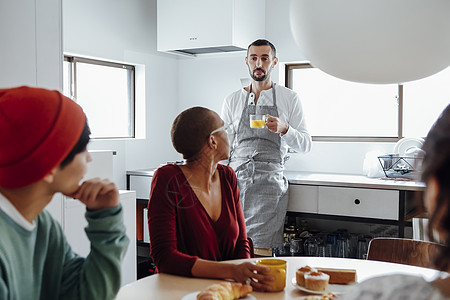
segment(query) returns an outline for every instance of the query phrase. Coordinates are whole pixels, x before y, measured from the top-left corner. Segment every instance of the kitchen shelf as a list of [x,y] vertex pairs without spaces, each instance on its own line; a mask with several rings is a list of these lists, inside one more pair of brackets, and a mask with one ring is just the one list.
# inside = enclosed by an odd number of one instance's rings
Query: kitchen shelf
[[149,248],[150,247],[150,243],[139,240],[137,240],[137,246],[141,247],[145,247]]
[[148,205],[148,201],[150,200],[146,199],[136,199],[137,203],[144,204],[147,206]]
[[[377,179],[369,179],[363,176],[359,176],[332,174],[311,174],[299,172],[284,172],[288,179],[290,188],[289,192],[288,215],[321,220],[331,220],[390,225],[398,226],[398,238],[405,238],[405,227],[412,228],[411,216],[413,216],[418,203],[415,195],[423,193],[424,184],[415,182],[391,181],[384,181]],[[333,193],[323,193],[331,189]],[[379,209],[373,203],[381,205]],[[386,209],[386,213],[381,209]],[[354,199],[353,194],[357,195]]]
[[150,244],[143,241],[144,235],[145,217],[143,214],[144,210],[148,205],[151,180],[154,172],[153,169],[145,170],[127,171],[126,176],[127,190],[136,190],[136,237],[137,245],[136,249],[137,263],[137,279],[139,279],[154,274],[155,268],[150,253]]
[[[310,213],[294,212],[288,211],[286,215],[288,216],[295,217],[307,218],[324,220],[347,221],[351,222],[366,223],[378,224],[385,225],[394,225],[398,226],[398,221],[394,220],[389,220],[370,218],[355,217],[347,216],[330,215]],[[407,221],[403,224],[406,226],[412,227],[412,221]]]

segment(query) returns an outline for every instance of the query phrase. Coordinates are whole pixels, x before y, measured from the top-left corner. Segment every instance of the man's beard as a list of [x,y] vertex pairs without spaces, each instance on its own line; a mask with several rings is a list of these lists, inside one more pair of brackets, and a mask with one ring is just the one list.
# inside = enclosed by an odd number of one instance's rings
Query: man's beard
[[262,73],[264,74],[260,77],[259,77],[255,75],[255,71],[260,70],[263,72],[264,72],[263,70],[258,68],[259,69],[255,69],[252,73],[251,71],[250,74],[253,80],[258,81],[265,81],[268,77],[268,73]]

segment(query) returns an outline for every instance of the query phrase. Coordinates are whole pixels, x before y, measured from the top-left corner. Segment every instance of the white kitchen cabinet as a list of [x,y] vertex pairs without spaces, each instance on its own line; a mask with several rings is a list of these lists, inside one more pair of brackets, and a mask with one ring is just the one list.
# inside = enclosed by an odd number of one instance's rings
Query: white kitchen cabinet
[[148,200],[150,195],[150,192],[152,177],[150,176],[131,175],[130,178],[129,186],[129,190],[133,190],[136,191],[136,198],[139,199]]
[[399,191],[389,190],[365,189],[356,188],[334,187],[307,185],[301,185],[291,184],[289,187],[289,200],[287,210],[291,212],[312,213],[328,215],[345,216],[380,219],[391,220],[398,220],[399,214]]
[[293,212],[316,213],[318,213],[318,192],[319,188],[317,186],[301,185],[289,185],[289,199],[298,199],[298,201],[289,201],[288,204],[287,210]]
[[[86,210],[85,205],[77,200],[62,196],[64,200],[64,222],[63,229],[69,244],[70,244],[74,252],[85,257],[90,253],[90,243],[84,230],[87,225],[87,222],[84,215]],[[136,265],[137,267],[136,256],[136,195],[134,191],[130,191],[120,190],[120,201],[123,207],[124,219],[124,223],[126,227],[126,233],[130,241],[128,248],[122,263],[122,271],[121,275],[122,279],[121,284],[124,285],[136,280],[137,274]]]
[[342,223],[362,224],[360,223],[394,226],[398,228],[398,236],[403,237],[409,234],[412,225],[409,219],[414,213],[416,208],[415,193],[420,193],[424,191],[425,183],[410,181],[380,180],[360,175],[334,174],[290,171],[284,171],[289,183],[288,216],[305,218],[314,221],[317,225]]
[[[87,224],[84,214],[86,210],[85,205],[79,201],[62,195],[61,193],[57,193],[53,198],[46,208],[61,225],[68,241],[74,251],[81,256],[87,256],[90,251],[90,243],[84,230]],[[122,285],[135,281],[137,276],[136,247],[136,192],[121,190],[119,194],[124,213],[124,221],[126,228],[126,233],[130,240],[130,244],[128,248],[122,264]],[[114,151],[110,150],[89,150],[93,160],[88,165],[88,169],[82,181],[97,177],[113,180],[113,165]]]
[[63,61],[62,38],[62,0],[28,0],[26,1],[2,1],[0,11],[0,36],[1,42],[0,71],[0,84],[1,88],[24,85],[35,86],[62,90],[62,69]]
[[390,220],[398,220],[399,214],[399,192],[390,190],[362,189],[354,188],[332,187],[326,187],[320,186],[318,189],[318,213],[323,214],[344,216],[361,217]]
[[253,41],[259,38],[264,38],[265,32],[265,2],[258,0],[193,0],[189,1],[181,0],[157,0],[157,45],[158,51],[171,51],[192,54],[235,51],[244,50]]
[[127,181],[127,189],[136,191],[136,221],[135,225],[136,231],[135,239],[137,240],[137,250],[136,254],[137,258],[138,279],[154,274],[150,270],[154,269],[152,258],[151,259],[149,249],[150,245],[149,232],[147,218],[147,207],[149,199],[152,179],[155,169],[142,169],[144,170],[126,171]]

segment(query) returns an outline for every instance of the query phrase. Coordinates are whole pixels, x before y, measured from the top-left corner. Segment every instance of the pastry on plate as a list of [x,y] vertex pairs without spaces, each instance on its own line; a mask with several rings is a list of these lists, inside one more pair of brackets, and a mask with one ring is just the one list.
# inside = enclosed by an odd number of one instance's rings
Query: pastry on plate
[[244,285],[240,283],[228,282],[221,282],[223,283],[214,284],[208,287],[197,295],[197,300],[232,300],[241,298],[246,296],[253,291],[252,287],[249,285]]
[[329,284],[348,284],[355,283],[356,281],[356,270],[352,269],[343,269],[323,268],[317,268],[317,270],[324,273],[330,275]]
[[307,289],[317,291],[326,291],[328,287],[328,284],[330,276],[327,274],[318,271],[314,271],[312,272],[304,273],[305,283],[304,287]]
[[296,280],[298,285],[304,287],[305,283],[304,274],[309,272],[316,271],[318,271],[314,268],[312,268],[308,266],[304,266],[296,271]]

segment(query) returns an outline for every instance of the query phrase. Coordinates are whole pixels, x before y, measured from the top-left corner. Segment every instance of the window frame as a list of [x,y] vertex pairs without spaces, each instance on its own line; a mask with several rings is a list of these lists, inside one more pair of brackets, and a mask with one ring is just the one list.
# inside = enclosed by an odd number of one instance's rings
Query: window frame
[[77,88],[76,90],[77,82],[76,70],[78,62],[83,63],[125,69],[130,70],[131,75],[130,82],[131,85],[130,90],[130,96],[131,100],[130,107],[131,112],[130,115],[131,131],[130,136],[119,136],[115,137],[111,136],[107,137],[95,137],[91,139],[96,140],[100,140],[123,139],[131,139],[136,138],[136,71],[135,66],[127,64],[102,60],[83,57],[72,55],[64,55],[64,61],[69,62],[69,93],[76,103],[77,95]]
[[[403,138],[403,85],[398,83],[398,99],[397,97],[398,112],[397,137],[384,137],[350,136],[312,136],[312,141],[337,142],[397,142]],[[292,89],[292,70],[299,69],[315,68],[309,63],[305,62],[303,63],[290,63],[285,64],[285,87]]]

